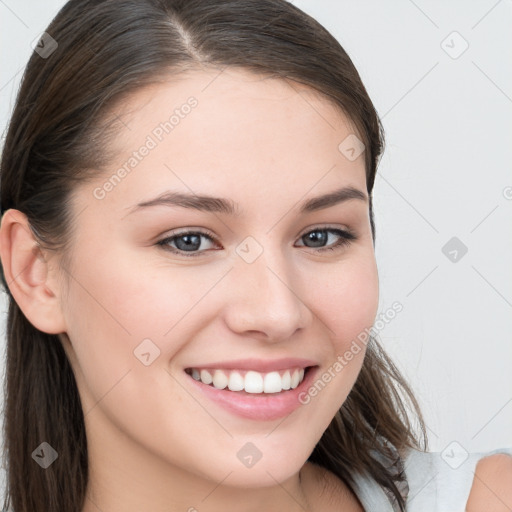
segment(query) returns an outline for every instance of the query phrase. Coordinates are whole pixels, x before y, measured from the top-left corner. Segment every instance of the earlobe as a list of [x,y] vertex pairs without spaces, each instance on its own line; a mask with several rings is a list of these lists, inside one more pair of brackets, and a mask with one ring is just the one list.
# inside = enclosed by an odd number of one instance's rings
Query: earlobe
[[47,259],[32,232],[26,215],[16,209],[9,209],[3,215],[0,228],[0,256],[6,282],[13,297],[28,320],[38,329],[49,334],[56,334],[65,331],[64,319],[61,311],[59,298],[60,292],[57,285],[58,280],[51,275]]

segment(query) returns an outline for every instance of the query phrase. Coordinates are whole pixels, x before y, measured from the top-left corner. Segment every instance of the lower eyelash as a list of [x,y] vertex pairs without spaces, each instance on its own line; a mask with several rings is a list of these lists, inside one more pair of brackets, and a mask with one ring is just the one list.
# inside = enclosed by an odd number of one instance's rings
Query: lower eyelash
[[[327,247],[313,248],[304,246],[300,246],[320,252],[331,251],[348,246],[357,238],[351,231],[334,228],[323,227],[310,230],[300,237],[301,238],[309,233],[317,231],[324,231],[337,234],[340,238],[335,244]],[[194,234],[203,236],[213,242],[216,240],[210,235],[201,231],[189,231],[187,232],[182,232],[163,239],[156,243],[156,245],[161,246],[163,249],[175,254],[181,255],[187,257],[194,257],[202,254],[206,251],[195,251],[191,252],[183,251],[167,245],[171,241],[182,236]]]

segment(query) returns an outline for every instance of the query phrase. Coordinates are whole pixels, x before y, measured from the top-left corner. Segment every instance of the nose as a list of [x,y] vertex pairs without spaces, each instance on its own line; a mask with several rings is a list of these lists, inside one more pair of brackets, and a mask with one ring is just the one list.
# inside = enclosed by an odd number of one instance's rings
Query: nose
[[264,251],[257,260],[249,264],[241,260],[236,261],[235,266],[231,273],[230,290],[224,316],[229,328],[238,334],[256,336],[266,341],[277,342],[288,339],[299,329],[307,327],[312,319],[312,312],[306,304],[307,297],[301,297],[300,281],[290,264],[284,261],[284,256],[273,258],[267,257],[268,251]]

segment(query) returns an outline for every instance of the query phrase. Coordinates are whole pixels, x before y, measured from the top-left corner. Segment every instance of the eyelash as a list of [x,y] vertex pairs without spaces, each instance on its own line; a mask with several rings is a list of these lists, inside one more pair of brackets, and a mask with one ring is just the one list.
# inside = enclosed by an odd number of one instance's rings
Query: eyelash
[[[301,239],[307,235],[314,232],[329,232],[334,233],[340,237],[339,241],[330,246],[317,248],[310,248],[320,253],[342,249],[342,248],[350,245],[352,241],[357,240],[357,236],[349,231],[331,227],[317,227],[305,233],[298,238]],[[177,238],[188,235],[201,235],[216,243],[215,237],[211,233],[203,231],[184,231],[165,238],[155,244],[170,252],[187,257],[197,257],[206,251],[185,251],[169,246],[168,243],[175,240]]]

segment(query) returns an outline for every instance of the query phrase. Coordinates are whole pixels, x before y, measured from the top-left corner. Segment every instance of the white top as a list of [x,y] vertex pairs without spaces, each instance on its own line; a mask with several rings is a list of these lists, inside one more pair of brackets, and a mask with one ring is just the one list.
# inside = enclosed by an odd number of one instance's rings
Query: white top
[[[467,453],[455,440],[442,452],[424,452],[412,450],[404,461],[404,468],[409,489],[406,505],[407,512],[465,512],[465,508],[473,482],[476,464],[481,458],[498,453],[504,453],[512,456],[512,447],[502,448],[487,452]],[[356,474],[354,477],[356,481],[353,490],[361,502],[365,510],[369,512],[396,512],[381,486],[374,480],[367,475]]]

